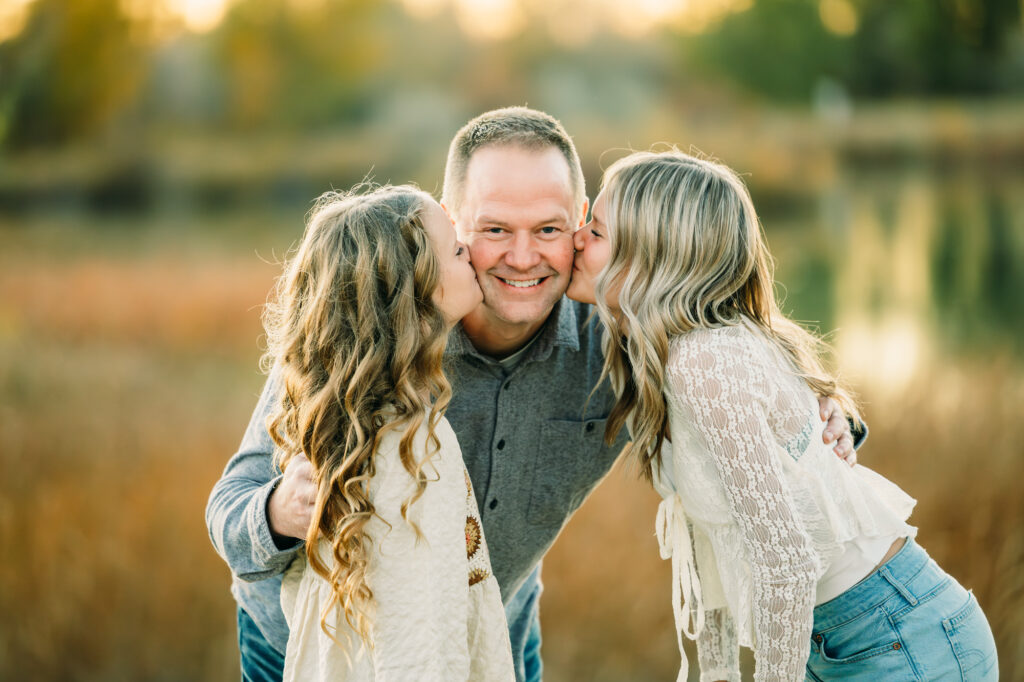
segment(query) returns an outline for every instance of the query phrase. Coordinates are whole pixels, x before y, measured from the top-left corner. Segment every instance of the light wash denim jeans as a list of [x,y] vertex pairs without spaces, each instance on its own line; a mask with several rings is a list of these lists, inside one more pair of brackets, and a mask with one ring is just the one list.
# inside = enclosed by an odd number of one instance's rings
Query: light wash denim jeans
[[[542,587],[540,579],[539,563],[506,607],[506,616],[508,620],[517,682],[542,682],[542,663],[540,655],[541,639],[539,613],[539,604]],[[241,661],[242,682],[280,682],[283,676],[284,656],[267,641],[247,612],[237,607],[238,637]]]
[[909,539],[896,555],[862,581],[839,596],[815,608],[810,657],[807,664],[807,679],[817,682],[832,680],[876,682],[998,681],[997,655],[991,629],[975,597],[938,566],[919,545]]

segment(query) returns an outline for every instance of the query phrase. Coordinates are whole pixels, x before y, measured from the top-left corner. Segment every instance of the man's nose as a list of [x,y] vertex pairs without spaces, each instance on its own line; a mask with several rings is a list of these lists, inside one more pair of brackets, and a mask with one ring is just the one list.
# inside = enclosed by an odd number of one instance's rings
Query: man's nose
[[511,245],[505,256],[505,261],[509,266],[518,270],[526,271],[538,265],[541,261],[540,255],[536,241],[532,235],[526,234],[519,234],[514,237]]

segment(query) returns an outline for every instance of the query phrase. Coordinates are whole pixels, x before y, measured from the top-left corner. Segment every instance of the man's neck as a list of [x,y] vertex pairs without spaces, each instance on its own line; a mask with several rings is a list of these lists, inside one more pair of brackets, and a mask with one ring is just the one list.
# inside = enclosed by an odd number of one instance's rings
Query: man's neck
[[551,315],[551,311],[539,320],[526,323],[514,324],[499,320],[488,314],[486,307],[482,305],[462,320],[463,330],[477,351],[485,355],[498,359],[509,356],[524,347],[537,333]]

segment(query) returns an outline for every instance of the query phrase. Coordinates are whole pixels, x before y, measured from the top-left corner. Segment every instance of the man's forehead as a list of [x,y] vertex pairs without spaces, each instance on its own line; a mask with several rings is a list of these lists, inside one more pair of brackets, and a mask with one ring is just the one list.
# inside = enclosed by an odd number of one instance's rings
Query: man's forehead
[[472,195],[509,197],[518,194],[523,198],[547,196],[557,198],[572,194],[570,169],[567,161],[558,149],[554,147],[535,149],[504,145],[485,147],[476,151],[470,159],[466,172],[465,189],[467,198]]

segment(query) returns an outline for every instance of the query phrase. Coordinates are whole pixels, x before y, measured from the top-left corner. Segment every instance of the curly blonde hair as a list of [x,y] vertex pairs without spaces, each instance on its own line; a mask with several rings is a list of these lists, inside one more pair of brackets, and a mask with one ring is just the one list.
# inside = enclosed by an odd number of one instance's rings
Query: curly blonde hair
[[[305,550],[310,566],[331,585],[334,595],[321,614],[321,628],[340,645],[345,645],[328,629],[328,614],[340,607],[348,624],[368,646],[374,601],[365,577],[373,541],[364,528],[376,511],[369,497],[369,481],[375,474],[374,455],[385,432],[402,432],[398,456],[418,487],[400,511],[408,522],[407,509],[423,494],[427,481],[423,467],[440,446],[434,431],[449,403],[452,391],[441,366],[449,328],[432,298],[440,278],[440,264],[421,217],[429,195],[409,185],[323,194],[310,214],[302,242],[287,263],[263,315],[269,345],[263,367],[281,373],[281,399],[266,424],[276,445],[275,462],[283,472],[292,458],[301,453],[311,462],[318,494]],[[428,428],[428,456],[415,462],[412,438],[426,419]],[[334,565],[321,561],[320,541],[329,544]]]
[[[603,180],[611,254],[594,287],[598,313],[607,330],[603,343],[605,355],[604,376],[609,376],[617,398],[606,425],[606,440],[611,443],[624,425],[630,428],[631,440],[626,452],[639,461],[643,476],[650,481],[669,425],[664,389],[670,338],[693,329],[737,325],[746,317],[791,360],[799,376],[819,395],[833,397],[850,417],[860,418],[852,394],[822,365],[821,356],[827,350],[821,340],[782,314],[774,292],[773,263],[747,188],[736,174],[726,166],[672,149],[664,152],[636,152],[609,166]],[[618,289],[619,311],[612,311],[607,304],[608,293]]]

